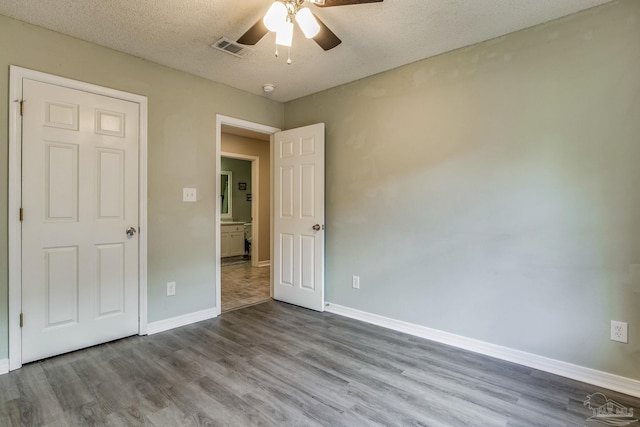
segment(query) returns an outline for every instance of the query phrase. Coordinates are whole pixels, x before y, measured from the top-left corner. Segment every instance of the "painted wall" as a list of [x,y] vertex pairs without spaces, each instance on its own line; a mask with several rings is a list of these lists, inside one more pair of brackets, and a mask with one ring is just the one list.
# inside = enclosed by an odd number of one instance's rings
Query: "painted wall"
[[[251,194],[251,161],[222,157],[221,160],[221,171],[231,171],[233,176],[232,181],[232,209],[233,221],[241,221],[246,223],[251,222],[251,206],[252,202],[247,200],[247,194]],[[246,190],[240,190],[238,184],[242,182],[246,184]]]
[[[216,113],[278,127],[283,125],[283,108],[282,104],[86,42],[0,16],[0,82],[0,99],[8,100],[9,65],[15,65],[147,96],[149,101],[149,156],[148,305],[150,322],[215,307],[215,228],[214,224],[215,146]],[[7,210],[0,208],[0,359],[8,357],[7,295],[8,291],[7,240]],[[0,133],[3,143],[0,153],[0,198],[6,206],[8,175],[8,119],[7,102],[0,102]],[[196,203],[181,203],[182,187],[197,187],[204,198]],[[166,298],[166,281],[177,281],[177,296]]]
[[221,151],[231,153],[249,155],[259,157],[259,230],[258,261],[270,261],[270,192],[270,146],[269,142],[256,139],[231,134],[223,133],[221,140]]
[[[322,121],[327,124],[326,175],[326,296],[330,302],[640,380],[640,86],[640,0],[626,0],[410,65],[285,104],[286,129]],[[629,322],[629,345],[609,341],[610,319]],[[361,290],[351,289],[351,275],[361,275]]]

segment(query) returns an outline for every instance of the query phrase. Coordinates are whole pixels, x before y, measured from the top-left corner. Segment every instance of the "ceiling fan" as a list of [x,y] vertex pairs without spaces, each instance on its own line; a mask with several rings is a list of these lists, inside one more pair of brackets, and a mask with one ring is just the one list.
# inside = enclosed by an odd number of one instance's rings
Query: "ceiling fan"
[[[276,32],[276,44],[291,47],[293,32],[293,24],[295,20],[307,38],[312,38],[323,49],[327,51],[339,45],[342,41],[308,8],[304,6],[306,0],[276,0],[271,6],[264,17],[257,22],[236,41],[245,45],[255,45],[270,31]],[[384,0],[307,0],[312,4],[319,7],[330,7],[380,2]]]

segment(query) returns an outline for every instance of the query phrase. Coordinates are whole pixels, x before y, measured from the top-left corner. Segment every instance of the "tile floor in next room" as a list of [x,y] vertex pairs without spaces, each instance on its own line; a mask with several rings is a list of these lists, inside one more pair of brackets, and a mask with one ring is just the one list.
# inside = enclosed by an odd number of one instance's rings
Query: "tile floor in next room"
[[270,299],[270,267],[252,267],[250,258],[241,256],[236,257],[221,258],[221,279],[222,301],[222,312],[224,312],[266,301]]

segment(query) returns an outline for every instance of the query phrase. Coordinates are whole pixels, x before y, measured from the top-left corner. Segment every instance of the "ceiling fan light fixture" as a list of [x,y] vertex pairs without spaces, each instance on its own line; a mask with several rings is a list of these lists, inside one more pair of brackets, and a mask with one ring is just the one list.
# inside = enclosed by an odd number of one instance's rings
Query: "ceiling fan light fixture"
[[312,13],[309,8],[305,8],[300,9],[296,14],[295,19],[298,24],[303,32],[306,38],[310,39],[314,37],[318,34],[320,30],[320,26]]
[[281,46],[292,47],[293,29],[293,23],[286,21],[281,24],[276,33],[276,44]]
[[269,31],[274,32],[278,32],[282,26],[286,23],[288,15],[288,11],[286,6],[281,2],[275,1],[271,6],[263,18],[263,22]]

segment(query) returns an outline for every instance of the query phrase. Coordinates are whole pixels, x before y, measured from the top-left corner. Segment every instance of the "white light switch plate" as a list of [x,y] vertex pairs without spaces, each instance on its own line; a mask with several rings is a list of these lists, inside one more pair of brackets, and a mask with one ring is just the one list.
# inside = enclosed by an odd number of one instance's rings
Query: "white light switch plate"
[[196,188],[183,188],[183,201],[186,202],[196,202],[197,200],[197,194],[198,192]]

